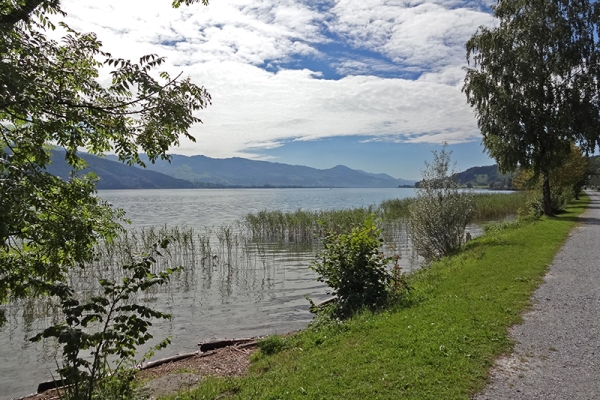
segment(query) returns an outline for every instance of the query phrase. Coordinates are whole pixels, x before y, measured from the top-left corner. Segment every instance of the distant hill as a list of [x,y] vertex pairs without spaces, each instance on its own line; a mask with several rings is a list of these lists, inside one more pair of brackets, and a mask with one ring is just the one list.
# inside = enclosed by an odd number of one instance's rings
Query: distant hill
[[498,165],[491,165],[489,166],[485,166],[473,167],[456,174],[457,181],[464,185],[469,185],[474,187],[483,186],[491,188],[503,189],[512,187],[512,182],[513,174],[503,174],[499,172]]
[[[98,157],[85,153],[80,153],[79,156],[85,160],[89,167],[80,173],[84,174],[92,171],[98,175],[99,179],[97,189],[164,189],[187,188],[196,187],[193,183],[153,171],[148,170],[144,170],[118,162]],[[52,150],[51,164],[46,169],[49,173],[67,180],[72,169],[65,160],[65,151],[61,149],[57,150]]]
[[216,159],[200,155],[194,156],[172,155],[171,163],[163,160],[158,160],[153,164],[149,162],[146,156],[142,154],[142,158],[146,164],[147,169],[165,174],[175,178],[187,180],[197,184],[208,184],[221,185],[227,187],[339,187],[362,188],[393,188],[402,185],[412,185],[415,181],[394,178],[386,174],[374,174],[352,169],[341,165],[328,169],[321,170],[309,167],[237,158]]

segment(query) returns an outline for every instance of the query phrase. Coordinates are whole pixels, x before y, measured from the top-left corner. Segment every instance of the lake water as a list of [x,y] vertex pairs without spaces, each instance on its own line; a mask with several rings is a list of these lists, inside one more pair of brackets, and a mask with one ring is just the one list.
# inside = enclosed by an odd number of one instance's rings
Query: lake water
[[[186,272],[175,277],[168,289],[140,298],[173,315],[172,321],[156,323],[153,333],[158,340],[171,335],[173,344],[154,357],[160,357],[197,350],[197,342],[213,339],[256,336],[287,332],[304,328],[311,321],[306,294],[317,302],[327,297],[326,288],[315,280],[316,276],[308,267],[316,251],[313,246],[248,241],[241,235],[234,234],[231,240],[219,240],[219,227],[232,224],[247,214],[265,210],[296,211],[353,208],[380,204],[384,200],[414,196],[414,189],[203,189],[199,190],[136,190],[100,191],[99,196],[125,211],[132,222],[131,229],[148,228],[154,226],[183,226],[194,229],[199,241],[210,242],[206,255],[170,259],[170,264],[187,263]],[[0,398],[5,399],[32,393],[39,382],[50,379],[56,367],[56,348],[50,343],[33,344],[25,340],[60,318],[45,301],[26,300],[8,307],[9,321],[0,333]],[[419,262],[410,251],[408,241],[401,231],[387,243],[401,254],[404,269],[411,268]],[[73,275],[73,283],[84,285],[88,278]],[[476,235],[481,230],[473,225],[469,230]]]
[[143,190],[107,190],[99,192],[100,196],[117,207],[124,208],[135,227],[159,226],[164,224],[191,226],[200,229],[232,223],[249,213],[254,213],[264,210],[294,211],[299,209],[311,211],[318,210],[353,208],[380,204],[383,200],[411,197],[415,196],[415,189],[406,188],[362,189],[330,189],[319,188],[315,189],[217,189]]

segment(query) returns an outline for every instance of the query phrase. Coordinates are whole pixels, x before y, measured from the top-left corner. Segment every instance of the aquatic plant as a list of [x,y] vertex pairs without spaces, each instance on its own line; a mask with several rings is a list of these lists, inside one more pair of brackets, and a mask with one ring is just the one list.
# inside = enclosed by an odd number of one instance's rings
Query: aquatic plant
[[[348,232],[355,226],[362,224],[372,213],[381,220],[380,225],[386,238],[402,230],[409,213],[410,206],[415,202],[414,198],[384,200],[379,206],[362,207],[350,209],[308,211],[300,209],[292,212],[272,211],[263,210],[257,213],[250,213],[245,216],[240,223],[248,232],[251,240],[274,241],[280,241],[298,243],[319,243],[324,232],[330,231],[339,233]],[[512,215],[516,215],[519,209],[526,205],[526,195],[521,191],[511,193],[477,193],[473,195],[474,203],[474,220],[482,221],[501,218]]]

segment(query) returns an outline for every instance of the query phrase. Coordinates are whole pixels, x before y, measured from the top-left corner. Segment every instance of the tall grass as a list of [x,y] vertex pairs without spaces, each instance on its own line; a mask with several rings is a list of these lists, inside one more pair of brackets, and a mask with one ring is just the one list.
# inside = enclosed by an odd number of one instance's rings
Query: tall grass
[[299,209],[293,212],[271,211],[261,211],[255,214],[248,214],[243,218],[242,223],[250,233],[253,239],[264,240],[277,240],[300,243],[309,243],[317,239],[324,230],[337,232],[348,231],[354,226],[363,222],[370,215],[376,212],[375,208],[371,206],[351,209],[308,211]]
[[519,209],[524,209],[527,204],[527,193],[524,191],[519,191],[508,194],[498,193],[477,193],[475,196],[475,220],[486,220],[497,219],[512,215],[516,215]]
[[[272,211],[263,211],[253,214],[247,214],[240,223],[246,227],[254,240],[276,240],[301,243],[312,242],[318,239],[324,230],[336,232],[349,231],[352,227],[363,223],[367,217],[373,214],[383,222],[384,232],[388,228],[396,229],[408,215],[410,206],[413,201],[412,198],[386,200],[376,206],[337,210],[306,211],[301,209],[292,212]],[[475,221],[497,219],[516,214],[519,209],[526,205],[526,194],[522,192],[514,192],[509,194],[503,193],[475,193]]]
[[[212,281],[214,276],[231,277],[251,271],[269,269],[273,264],[273,255],[264,249],[264,244],[252,242],[247,233],[238,223],[198,232],[190,227],[156,227],[125,231],[119,236],[110,241],[101,242],[97,247],[95,259],[80,268],[73,269],[69,276],[70,285],[76,290],[92,295],[100,288],[98,282],[100,278],[122,279],[124,275],[121,266],[132,263],[137,255],[148,253],[153,245],[169,238],[169,245],[152,267],[152,272],[156,272],[169,268],[181,266],[184,268],[172,277],[169,284],[156,290],[163,290],[167,292],[185,292],[193,290],[197,287],[198,279]],[[155,292],[145,293],[150,299]]]

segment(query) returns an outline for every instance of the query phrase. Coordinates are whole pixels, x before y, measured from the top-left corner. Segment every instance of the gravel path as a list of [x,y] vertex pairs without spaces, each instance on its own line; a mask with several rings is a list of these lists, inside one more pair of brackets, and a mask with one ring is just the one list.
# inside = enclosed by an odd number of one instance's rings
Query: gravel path
[[511,336],[516,342],[514,353],[498,360],[492,371],[491,383],[482,394],[475,396],[476,400],[510,399],[600,399],[600,192],[587,192],[591,199],[590,207],[580,218],[581,224],[573,230],[568,240],[555,258],[543,283],[533,296],[533,310],[525,314],[523,324],[511,328]]

